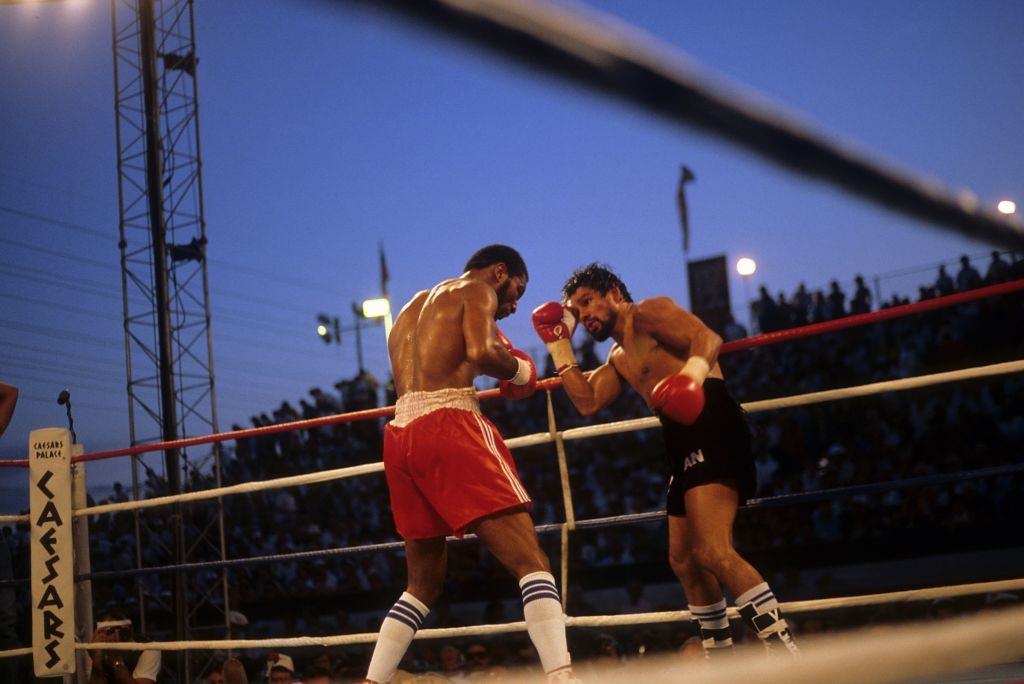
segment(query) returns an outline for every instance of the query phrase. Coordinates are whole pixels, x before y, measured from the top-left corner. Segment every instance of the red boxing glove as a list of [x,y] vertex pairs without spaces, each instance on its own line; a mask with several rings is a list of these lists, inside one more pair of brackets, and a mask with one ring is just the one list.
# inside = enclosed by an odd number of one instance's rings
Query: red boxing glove
[[675,421],[684,425],[691,425],[697,420],[705,405],[705,399],[702,384],[710,369],[705,359],[696,356],[690,358],[680,373],[667,376],[655,385],[651,395],[651,402],[656,411]]
[[571,339],[576,325],[576,320],[571,310],[556,302],[552,301],[539,306],[532,312],[531,319],[535,329],[542,341],[547,345],[558,341]]
[[505,398],[515,400],[528,398],[535,392],[537,381],[537,371],[534,361],[524,352],[514,348],[509,350],[518,362],[518,369],[516,375],[508,380],[500,380],[499,385],[500,394]]
[[552,301],[537,307],[533,312],[531,318],[534,327],[538,335],[546,345],[555,364],[556,371],[560,374],[569,369],[577,366],[571,343],[571,338],[576,325],[576,320],[571,310],[557,302]]

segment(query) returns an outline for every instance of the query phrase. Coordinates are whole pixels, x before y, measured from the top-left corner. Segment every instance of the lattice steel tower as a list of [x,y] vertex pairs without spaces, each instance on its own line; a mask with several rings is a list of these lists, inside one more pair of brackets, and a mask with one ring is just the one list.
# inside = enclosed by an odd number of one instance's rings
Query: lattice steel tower
[[[112,0],[112,13],[124,326],[131,444],[177,439],[217,431],[200,155],[193,8],[191,0]],[[145,575],[136,582],[142,630],[163,631],[159,618],[167,617],[176,640],[189,639],[197,628],[212,627],[229,637],[227,571]],[[135,514],[137,567],[223,559],[225,555],[223,510],[218,502],[155,508]],[[133,457],[132,485],[135,498],[186,491],[209,475],[220,486],[220,448],[207,446]],[[192,681],[187,655],[179,653],[175,670],[178,681]],[[171,588],[171,604],[160,594]]]

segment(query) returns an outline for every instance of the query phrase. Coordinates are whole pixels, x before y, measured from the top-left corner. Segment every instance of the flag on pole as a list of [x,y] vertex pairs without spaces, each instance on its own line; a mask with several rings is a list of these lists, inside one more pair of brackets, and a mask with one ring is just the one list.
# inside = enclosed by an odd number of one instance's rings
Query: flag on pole
[[388,294],[387,285],[390,279],[390,277],[387,265],[382,240],[379,244],[380,277],[381,289],[381,293],[384,298],[388,298]]
[[695,180],[695,176],[691,170],[683,164],[681,167],[681,175],[677,192],[677,199],[680,217],[683,242],[683,251],[687,254],[689,247],[689,228],[688,213],[685,192],[685,183]]

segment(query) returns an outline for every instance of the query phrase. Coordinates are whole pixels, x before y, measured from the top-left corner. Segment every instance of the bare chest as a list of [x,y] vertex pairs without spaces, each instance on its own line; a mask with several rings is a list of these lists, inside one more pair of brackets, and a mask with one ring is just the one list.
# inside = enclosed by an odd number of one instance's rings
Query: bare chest
[[612,356],[616,369],[636,391],[647,398],[654,385],[664,377],[681,369],[683,361],[677,354],[665,348],[648,335],[626,335],[622,344],[617,346]]

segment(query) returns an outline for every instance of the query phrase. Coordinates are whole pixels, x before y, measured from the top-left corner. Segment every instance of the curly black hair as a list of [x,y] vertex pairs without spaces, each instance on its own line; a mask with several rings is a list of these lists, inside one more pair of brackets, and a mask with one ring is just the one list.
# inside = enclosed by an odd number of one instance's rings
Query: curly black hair
[[576,270],[569,278],[563,287],[563,296],[567,301],[581,287],[587,287],[594,290],[604,296],[611,288],[617,288],[625,301],[632,302],[633,300],[626,286],[617,274],[613,272],[609,266],[593,262]]
[[485,267],[504,262],[511,277],[522,277],[528,280],[529,276],[525,262],[520,254],[514,248],[501,244],[493,244],[482,248],[472,255],[466,263],[463,270],[467,271]]

